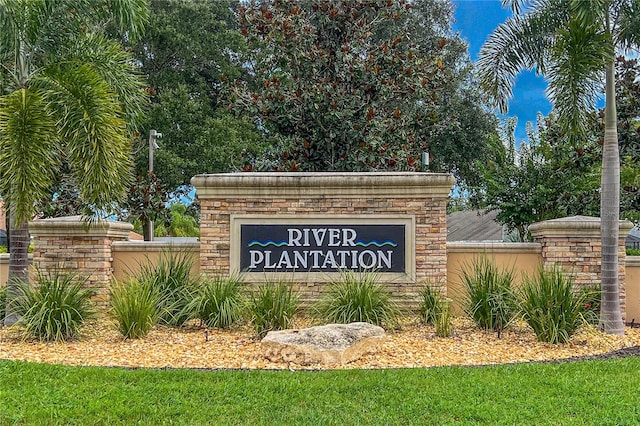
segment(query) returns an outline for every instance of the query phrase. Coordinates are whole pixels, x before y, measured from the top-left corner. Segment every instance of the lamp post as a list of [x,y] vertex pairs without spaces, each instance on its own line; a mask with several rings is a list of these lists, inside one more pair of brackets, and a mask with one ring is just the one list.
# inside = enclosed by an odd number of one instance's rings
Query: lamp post
[[[153,172],[154,168],[154,150],[159,148],[156,140],[162,138],[162,133],[157,132],[155,129],[151,129],[149,135],[149,172]],[[143,225],[144,229],[143,232],[145,241],[153,241],[154,228],[154,224],[152,220],[148,219]]]

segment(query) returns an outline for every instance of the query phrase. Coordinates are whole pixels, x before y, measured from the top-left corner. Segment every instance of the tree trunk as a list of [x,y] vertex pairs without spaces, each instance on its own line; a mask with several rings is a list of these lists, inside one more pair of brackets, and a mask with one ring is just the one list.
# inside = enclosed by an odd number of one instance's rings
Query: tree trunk
[[142,221],[143,237],[144,241],[153,241],[154,233],[154,222],[148,219],[143,219]]
[[26,222],[16,227],[14,215],[9,207],[6,213],[10,216],[9,221],[10,256],[9,273],[7,287],[6,312],[3,325],[10,326],[18,322],[19,316],[13,308],[12,303],[13,299],[18,295],[18,283],[28,281],[28,249],[30,241],[28,229],[28,223]]
[[615,93],[615,71],[613,59],[607,64],[606,75],[605,127],[602,166],[601,189],[601,228],[602,252],[601,271],[602,275],[601,288],[601,309],[600,326],[606,333],[618,335],[624,334],[624,324],[622,320],[619,284],[619,266],[618,262],[620,185],[620,164],[618,144]]

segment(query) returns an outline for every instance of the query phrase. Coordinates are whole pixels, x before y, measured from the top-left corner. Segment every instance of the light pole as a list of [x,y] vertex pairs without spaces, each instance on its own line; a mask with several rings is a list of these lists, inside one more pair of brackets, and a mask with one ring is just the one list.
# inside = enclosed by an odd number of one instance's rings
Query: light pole
[[[154,150],[159,148],[156,140],[162,138],[162,133],[157,132],[155,129],[151,129],[149,135],[149,172],[153,172],[154,168]],[[145,223],[143,224],[144,228],[143,232],[146,241],[153,241],[154,228],[154,224],[152,220],[147,219]]]

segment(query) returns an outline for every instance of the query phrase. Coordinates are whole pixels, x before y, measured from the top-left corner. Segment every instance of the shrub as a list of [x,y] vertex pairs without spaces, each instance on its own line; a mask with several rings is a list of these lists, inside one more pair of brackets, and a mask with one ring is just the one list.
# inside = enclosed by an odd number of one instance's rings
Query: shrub
[[294,315],[299,311],[298,295],[294,293],[290,286],[282,282],[274,283],[268,282],[261,285],[250,297],[248,308],[252,323],[258,337],[264,337],[268,331],[285,329],[291,327]]
[[221,277],[205,280],[196,291],[194,296],[187,308],[191,316],[200,320],[209,327],[220,328],[228,328],[239,321],[242,315],[243,299],[242,289],[243,283],[239,275],[233,275],[225,278]]
[[12,301],[12,306],[15,312],[20,318],[17,324],[24,327],[25,336],[30,336],[42,341],[66,341],[77,337],[80,329],[84,322],[95,316],[95,310],[90,298],[95,294],[91,289],[84,288],[85,280],[74,274],[44,273],[37,271],[36,283],[32,286],[23,282],[17,285],[16,297]]
[[421,294],[420,312],[421,318],[426,324],[434,325],[437,316],[439,316],[442,305],[440,293],[432,287],[427,285],[422,291]]
[[560,268],[556,267],[550,270],[545,270],[541,268],[533,278],[526,276],[523,285],[520,290],[521,307],[524,320],[529,324],[540,341],[552,343],[566,343],[577,329],[583,322],[582,310],[585,302],[584,294],[574,293],[572,280],[569,276],[565,276]]
[[7,290],[6,286],[1,286],[0,289],[0,326],[1,326],[4,320],[6,313]]
[[400,312],[396,304],[391,300],[391,296],[382,286],[377,283],[378,274],[372,273],[356,273],[352,271],[342,271],[341,280],[331,284],[328,292],[316,306],[316,310],[320,318],[326,321],[336,323],[366,322],[380,326],[384,325],[392,328],[397,326],[397,322]]
[[134,278],[124,282],[113,282],[111,289],[111,308],[110,313],[116,322],[118,330],[124,338],[134,339],[146,336],[154,325],[156,325],[160,316],[158,308],[160,296],[158,292],[148,282],[142,283]]
[[495,264],[488,260],[486,256],[477,257],[469,264],[465,264],[462,270],[462,281],[467,294],[465,300],[465,309],[467,313],[478,326],[487,329],[491,329],[499,332],[508,326],[516,312],[515,298],[511,286],[513,279],[513,271],[499,270]]
[[626,248],[626,255],[629,256],[640,256],[640,248],[638,249],[630,248]]
[[149,285],[157,291],[158,297],[159,322],[167,325],[182,326],[189,318],[187,306],[191,301],[197,280],[190,275],[193,263],[190,251],[175,251],[171,250],[161,252],[156,265],[149,263],[142,265],[135,277],[142,284]]
[[601,290],[599,285],[593,285],[595,286],[585,287],[580,290],[580,296],[584,302],[582,306],[582,314],[585,322],[595,325],[599,324],[601,303]]
[[454,328],[452,320],[452,315],[449,301],[445,301],[439,298],[437,308],[433,323],[435,328],[436,335],[439,337],[449,337],[453,336],[454,332]]

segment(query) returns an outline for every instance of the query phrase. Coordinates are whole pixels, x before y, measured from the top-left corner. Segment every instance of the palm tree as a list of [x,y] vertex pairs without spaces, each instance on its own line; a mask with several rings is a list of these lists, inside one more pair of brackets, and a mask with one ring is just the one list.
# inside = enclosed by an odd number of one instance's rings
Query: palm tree
[[587,115],[595,110],[598,90],[605,82],[605,130],[603,150],[601,188],[602,278],[601,327],[609,334],[624,334],[619,296],[618,267],[620,164],[618,149],[615,96],[614,63],[616,49],[638,48],[640,39],[640,0],[503,0],[503,5],[511,4],[514,15],[496,29],[481,49],[478,65],[482,86],[505,113],[507,109],[507,101],[511,96],[515,78],[520,71],[535,69],[537,73],[544,75],[549,84],[547,92],[561,125],[568,134],[570,143],[577,143],[587,136]]
[[[141,114],[144,101],[141,79],[134,73],[133,62],[117,43],[104,36],[106,28],[119,30],[124,37],[135,38],[141,31],[148,14],[147,0],[0,0],[0,141],[0,192],[10,215],[10,264],[7,303],[14,297],[17,281],[27,279],[28,222],[35,214],[40,204],[51,196],[51,187],[62,164],[68,164],[78,185],[80,196],[88,208],[87,214],[107,210],[125,195],[131,175],[130,156],[130,142],[134,124]],[[4,324],[13,324],[17,319],[9,308]]]

